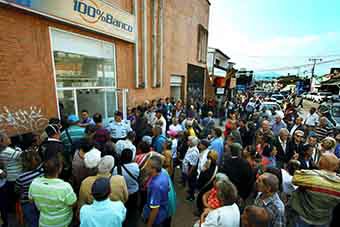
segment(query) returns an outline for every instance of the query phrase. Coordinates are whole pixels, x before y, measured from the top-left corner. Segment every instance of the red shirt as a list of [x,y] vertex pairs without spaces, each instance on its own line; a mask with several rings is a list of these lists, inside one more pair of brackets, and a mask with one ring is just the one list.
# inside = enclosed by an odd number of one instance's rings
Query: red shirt
[[215,187],[213,187],[210,192],[208,198],[208,204],[211,208],[215,209],[220,207],[221,206],[219,201],[217,197],[217,188]]

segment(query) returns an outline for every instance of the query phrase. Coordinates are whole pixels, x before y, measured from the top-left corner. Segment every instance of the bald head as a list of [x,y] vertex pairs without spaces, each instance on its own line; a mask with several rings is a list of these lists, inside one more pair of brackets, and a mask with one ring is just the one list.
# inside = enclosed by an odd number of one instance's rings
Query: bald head
[[321,170],[325,170],[333,172],[336,172],[338,170],[340,162],[338,158],[333,154],[329,153],[326,153],[322,155],[319,162],[319,167]]
[[270,124],[268,120],[264,120],[262,123],[262,127],[263,131],[268,131],[269,129]]

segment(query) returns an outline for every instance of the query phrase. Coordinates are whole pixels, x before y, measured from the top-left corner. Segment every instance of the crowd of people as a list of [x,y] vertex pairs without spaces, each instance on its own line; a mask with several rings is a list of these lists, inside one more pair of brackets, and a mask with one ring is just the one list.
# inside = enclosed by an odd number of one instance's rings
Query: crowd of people
[[[317,109],[312,107],[307,115],[301,114],[294,103],[294,98],[285,104],[283,116],[277,109],[266,109],[261,106],[262,98],[245,93],[219,106],[213,98],[201,103],[189,101],[187,105],[169,98],[149,101],[145,101],[142,105],[129,109],[127,119],[123,119],[123,114],[117,111],[113,120],[104,125],[101,113],[95,113],[91,118],[87,110],[81,111],[80,118],[74,114],[51,119],[43,133],[35,132],[10,138],[4,133],[0,133],[0,226],[9,227],[9,214],[15,214],[20,223],[30,227],[54,227],[79,226],[83,227],[130,226],[166,227],[171,225],[178,203],[176,191],[182,190],[187,193],[186,202],[193,204],[195,208],[192,212],[198,219],[192,226],[211,227],[260,227],[273,226],[316,227],[337,226],[339,213],[340,191],[339,161],[340,155],[340,137],[333,125],[327,106],[322,105]],[[225,121],[224,131],[219,123]]]

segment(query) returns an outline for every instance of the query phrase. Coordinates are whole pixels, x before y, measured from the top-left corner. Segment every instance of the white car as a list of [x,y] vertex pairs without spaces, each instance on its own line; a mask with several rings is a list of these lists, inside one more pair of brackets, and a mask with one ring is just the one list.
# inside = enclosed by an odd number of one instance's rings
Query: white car
[[262,111],[264,107],[267,110],[273,110],[274,108],[276,109],[276,113],[283,119],[284,118],[284,114],[282,110],[280,105],[278,103],[274,102],[263,102],[260,107],[260,111]]
[[318,93],[312,97],[312,100],[317,103],[322,103],[327,97],[332,95],[332,93],[330,92],[320,92]]
[[276,101],[276,102],[281,105],[282,105],[283,102],[285,98],[283,95],[279,94],[273,94],[271,97],[277,100]]

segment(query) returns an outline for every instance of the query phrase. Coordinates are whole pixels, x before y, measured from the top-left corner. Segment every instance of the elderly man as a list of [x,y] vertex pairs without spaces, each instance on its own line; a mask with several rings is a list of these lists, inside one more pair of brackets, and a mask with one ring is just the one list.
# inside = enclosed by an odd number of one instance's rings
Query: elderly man
[[278,194],[279,188],[279,182],[278,178],[274,175],[270,173],[264,173],[258,177],[256,183],[256,187],[259,193],[254,202],[256,206],[262,207],[266,209],[270,213],[272,217],[271,226],[276,227],[285,227],[285,207]]
[[317,227],[328,226],[332,217],[332,211],[336,205],[340,203],[340,178],[336,173],[339,167],[339,161],[334,154],[325,154],[320,157],[319,166],[320,170],[306,170],[296,171],[293,178],[293,184],[300,187],[292,195],[291,206],[297,212],[298,216],[296,223],[296,227],[305,226],[319,226]]
[[272,138],[274,137],[274,135],[270,128],[270,122],[267,120],[263,120],[265,121],[262,121],[261,127],[258,129],[255,135],[256,139],[256,144],[259,144],[261,142],[261,138],[265,135],[266,135]]
[[333,131],[332,129],[328,127],[329,120],[325,117],[321,117],[319,123],[319,124],[314,130],[318,139],[318,141],[320,141],[325,138],[329,136],[335,136],[333,135]]
[[276,159],[278,168],[282,168],[284,163],[287,161],[285,155],[286,157],[286,152],[287,144],[289,136],[289,132],[286,128],[282,128],[279,132],[279,135],[275,137],[273,144],[274,147],[275,145],[277,152]]
[[290,127],[290,135],[293,136],[296,131],[299,130],[304,131],[303,120],[303,118],[302,117],[298,117],[295,119],[295,123],[292,127],[291,129]]
[[275,121],[272,126],[272,131],[274,135],[275,136],[279,136],[280,130],[284,128],[287,128],[287,126],[282,119],[280,115],[276,115],[275,117]]
[[107,155],[102,158],[98,165],[98,172],[96,176],[91,176],[86,178],[81,184],[79,195],[78,206],[78,210],[85,204],[90,204],[94,201],[91,192],[92,186],[96,179],[104,177],[110,179],[111,189],[110,198],[112,201],[116,201],[121,200],[124,204],[128,198],[128,192],[126,183],[124,177],[117,175],[113,177],[111,173],[114,166],[114,157]]

